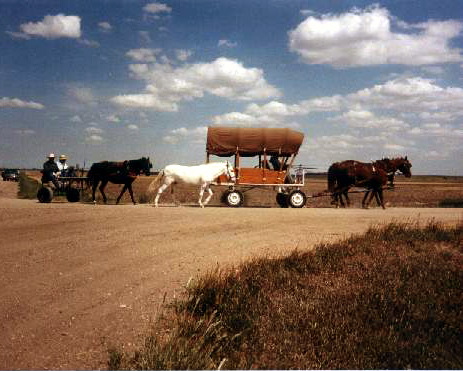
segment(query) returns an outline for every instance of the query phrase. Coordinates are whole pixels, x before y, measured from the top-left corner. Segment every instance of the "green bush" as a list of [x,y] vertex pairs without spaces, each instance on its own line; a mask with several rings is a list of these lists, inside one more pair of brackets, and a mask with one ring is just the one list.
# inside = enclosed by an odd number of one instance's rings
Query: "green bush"
[[423,226],[393,223],[379,228],[370,228],[362,237],[353,237],[335,244],[317,246],[314,251],[295,251],[288,256],[275,259],[257,259],[234,269],[210,273],[188,287],[186,299],[176,302],[167,322],[172,323],[165,332],[153,332],[141,349],[132,355],[117,353],[117,366],[121,368],[150,369],[210,369],[214,368],[241,369],[457,369],[463,368],[463,338],[461,330],[463,273],[462,226],[447,228],[435,223]]

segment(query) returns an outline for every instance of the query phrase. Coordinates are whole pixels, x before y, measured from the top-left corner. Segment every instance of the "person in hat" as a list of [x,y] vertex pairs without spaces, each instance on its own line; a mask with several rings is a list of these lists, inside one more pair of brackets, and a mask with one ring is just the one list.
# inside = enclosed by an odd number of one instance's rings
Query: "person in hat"
[[59,156],[59,161],[57,164],[59,171],[59,175],[63,177],[69,176],[68,175],[69,167],[67,163],[66,164],[67,158],[67,156],[63,154]]
[[55,186],[57,188],[59,188],[59,185],[57,181],[57,176],[60,170],[59,170],[58,166],[55,161],[55,157],[54,153],[50,153],[47,157],[47,161],[43,164],[42,179],[42,183],[52,182]]

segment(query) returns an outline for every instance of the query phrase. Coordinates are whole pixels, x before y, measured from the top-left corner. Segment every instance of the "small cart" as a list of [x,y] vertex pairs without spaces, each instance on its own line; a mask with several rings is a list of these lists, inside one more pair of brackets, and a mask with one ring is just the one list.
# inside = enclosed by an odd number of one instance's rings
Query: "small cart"
[[78,202],[81,198],[81,194],[83,191],[88,178],[84,177],[71,176],[69,177],[59,177],[57,181],[59,187],[58,188],[51,182],[46,182],[42,184],[37,193],[37,198],[40,203],[47,203],[51,202],[54,196],[66,196],[67,202]]

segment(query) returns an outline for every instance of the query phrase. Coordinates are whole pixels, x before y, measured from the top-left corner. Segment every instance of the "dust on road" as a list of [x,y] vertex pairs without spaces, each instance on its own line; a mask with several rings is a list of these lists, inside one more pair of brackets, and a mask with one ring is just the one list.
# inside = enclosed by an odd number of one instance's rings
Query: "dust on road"
[[255,256],[273,256],[297,249],[310,249],[317,243],[330,241],[365,231],[369,226],[390,221],[420,221],[424,223],[431,218],[451,224],[462,221],[461,209],[390,208],[386,210],[337,209],[309,208],[300,209],[250,208],[237,209],[214,207],[203,209],[188,207],[155,209],[149,205],[97,205],[60,203],[40,204],[33,200],[14,200],[15,192],[0,185],[0,253],[2,298],[0,307],[0,369],[87,369],[106,368],[106,350],[113,345],[129,349],[141,341],[140,336],[148,329],[164,298],[168,301],[182,293],[184,285],[189,278],[216,268],[239,263]]

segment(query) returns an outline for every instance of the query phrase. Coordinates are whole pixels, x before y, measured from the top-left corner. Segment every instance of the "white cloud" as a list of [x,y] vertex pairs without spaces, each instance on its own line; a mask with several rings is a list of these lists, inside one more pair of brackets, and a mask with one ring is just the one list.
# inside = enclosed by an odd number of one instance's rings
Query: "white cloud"
[[156,3],[152,3],[145,5],[145,7],[143,9],[145,12],[154,14],[163,13],[170,13],[172,10],[173,9],[169,6],[163,3],[159,3],[155,2]]
[[192,143],[205,143],[207,134],[207,126],[202,126],[191,129],[183,127],[176,129],[170,131],[169,134],[163,137],[163,141],[171,144],[175,144],[181,141],[185,140]]
[[120,122],[120,118],[116,115],[112,114],[114,115],[110,115],[106,117],[106,120],[109,122],[116,123]]
[[42,37],[49,39],[64,38],[80,38],[81,34],[81,18],[78,16],[67,16],[63,14],[59,14],[54,16],[50,15],[45,16],[42,21],[25,23],[20,25],[21,33],[27,37],[33,36]]
[[151,39],[150,35],[148,31],[139,31],[138,33],[141,40],[145,43],[151,43],[152,40]]
[[160,53],[162,49],[140,48],[138,49],[132,49],[127,52],[126,55],[127,56],[133,60],[137,62],[142,62],[146,63],[151,62],[155,62],[156,60],[156,55]]
[[437,137],[447,139],[463,139],[463,125],[461,129],[453,127],[449,125],[444,125],[437,123],[428,123],[418,127],[414,127],[409,130],[409,134],[414,136],[429,137]]
[[102,134],[104,131],[102,129],[95,126],[90,126],[85,129],[85,131],[86,133],[91,134]]
[[402,152],[406,150],[407,148],[404,146],[398,144],[392,143],[387,143],[383,145],[384,149],[391,151]]
[[30,136],[35,134],[36,132],[34,130],[30,129],[18,129],[20,130],[16,130],[15,133],[21,136]]
[[110,99],[111,102],[117,105],[132,108],[141,108],[152,109],[157,111],[166,112],[174,112],[178,110],[178,107],[176,103],[169,102],[151,94],[128,94],[116,96]]
[[373,112],[365,110],[349,110],[341,115],[332,119],[332,121],[338,121],[336,122],[346,123],[348,126],[358,128],[371,128],[386,129],[396,131],[402,130],[407,128],[410,126],[402,120],[398,119],[394,117],[380,116],[375,115]]
[[401,78],[389,81],[383,84],[376,85],[371,88],[363,89],[353,94],[348,95],[347,98],[352,104],[361,104],[366,106],[400,111],[421,113],[429,111],[434,112],[442,111],[445,112],[462,112],[463,102],[463,88],[449,87],[445,88],[435,84],[434,80],[416,77],[414,78]]
[[[410,127],[410,122],[417,121],[426,123],[432,121],[451,123],[463,117],[463,89],[455,87],[441,87],[432,80],[416,77],[414,78],[401,78],[393,80],[343,96],[320,97],[301,101],[294,104],[289,104],[277,101],[273,101],[260,105],[254,103],[247,106],[243,112],[232,112],[212,117],[212,123],[220,125],[288,125],[288,120],[298,116],[305,116],[317,112],[341,112],[338,116],[328,119],[328,121],[343,123],[352,128],[366,128],[393,131],[407,131]],[[382,112],[377,114],[376,110]]]
[[98,127],[96,122],[90,122],[86,128],[85,127],[84,131],[86,135],[85,140],[87,143],[94,144],[99,144],[103,142],[104,142],[104,137],[103,139],[102,135],[104,132],[104,130]]
[[232,42],[226,39],[220,39],[218,43],[218,47],[222,47],[233,48],[237,46],[237,44],[236,42]]
[[444,74],[445,70],[443,67],[439,66],[426,66],[421,69],[426,73],[433,75],[440,75]]
[[85,141],[89,143],[97,144],[103,142],[104,140],[102,136],[94,134],[93,134],[86,137]]
[[213,123],[217,125],[232,126],[249,126],[258,125],[261,123],[253,116],[248,114],[237,112],[231,112],[222,115],[218,115],[213,117],[212,118]]
[[211,119],[215,124],[222,125],[243,125],[247,126],[254,125],[280,126],[284,124],[288,127],[284,120],[291,117],[307,115],[312,112],[321,112],[340,111],[343,99],[339,96],[333,96],[331,97],[322,97],[301,101],[298,103],[289,105],[278,101],[274,101],[261,105],[254,103],[248,105],[243,113],[237,112],[233,112],[215,116]]
[[316,14],[316,12],[312,10],[308,9],[302,9],[301,11],[300,9],[300,14],[302,14],[304,16],[311,16]]
[[100,46],[100,43],[96,41],[87,39],[78,39],[77,42],[81,44],[89,47],[93,47],[95,48]]
[[263,70],[256,68],[246,68],[238,61],[225,58],[219,58],[210,63],[189,64],[176,68],[169,64],[161,64],[157,63],[149,65],[141,64],[130,66],[131,76],[137,79],[146,81],[146,93],[115,96],[110,100],[114,103],[122,106],[133,107],[150,108],[161,111],[174,111],[178,109],[177,103],[184,100],[190,100],[203,97],[207,93],[232,100],[257,100],[266,99],[280,95],[278,89],[267,83],[263,75]]
[[365,144],[361,139],[349,134],[340,134],[342,135],[322,136],[314,138],[307,138],[301,149],[301,150],[305,151],[322,150],[326,153],[344,153],[347,151],[354,149],[359,149],[364,148]]
[[190,50],[179,49],[175,51],[176,57],[179,61],[185,62],[185,61],[194,53]]
[[459,62],[463,60],[460,49],[451,48],[450,41],[460,35],[463,28],[463,23],[459,21],[430,21],[423,23],[410,25],[399,21],[396,26],[401,27],[407,32],[400,33],[392,31],[392,23],[394,19],[385,8],[374,6],[361,10],[355,9],[350,12],[339,15],[310,16],[289,33],[289,44],[290,50],[298,53],[303,61],[310,64],[328,64],[339,67],[350,67],[383,64],[421,65],[454,62]]
[[112,29],[111,23],[103,21],[105,22],[99,22],[98,24],[100,31],[105,32],[110,32]]
[[74,123],[81,123],[82,121],[81,117],[77,115],[74,115],[74,116],[70,118],[70,121]]
[[84,87],[73,86],[69,86],[67,91],[68,95],[78,102],[83,104],[92,105],[96,104],[97,101],[92,91],[92,89]]
[[0,98],[0,109],[1,107],[12,108],[21,108],[38,109],[42,109],[46,108],[42,104],[31,101],[27,102],[17,98],[13,98],[3,97],[4,98]]

